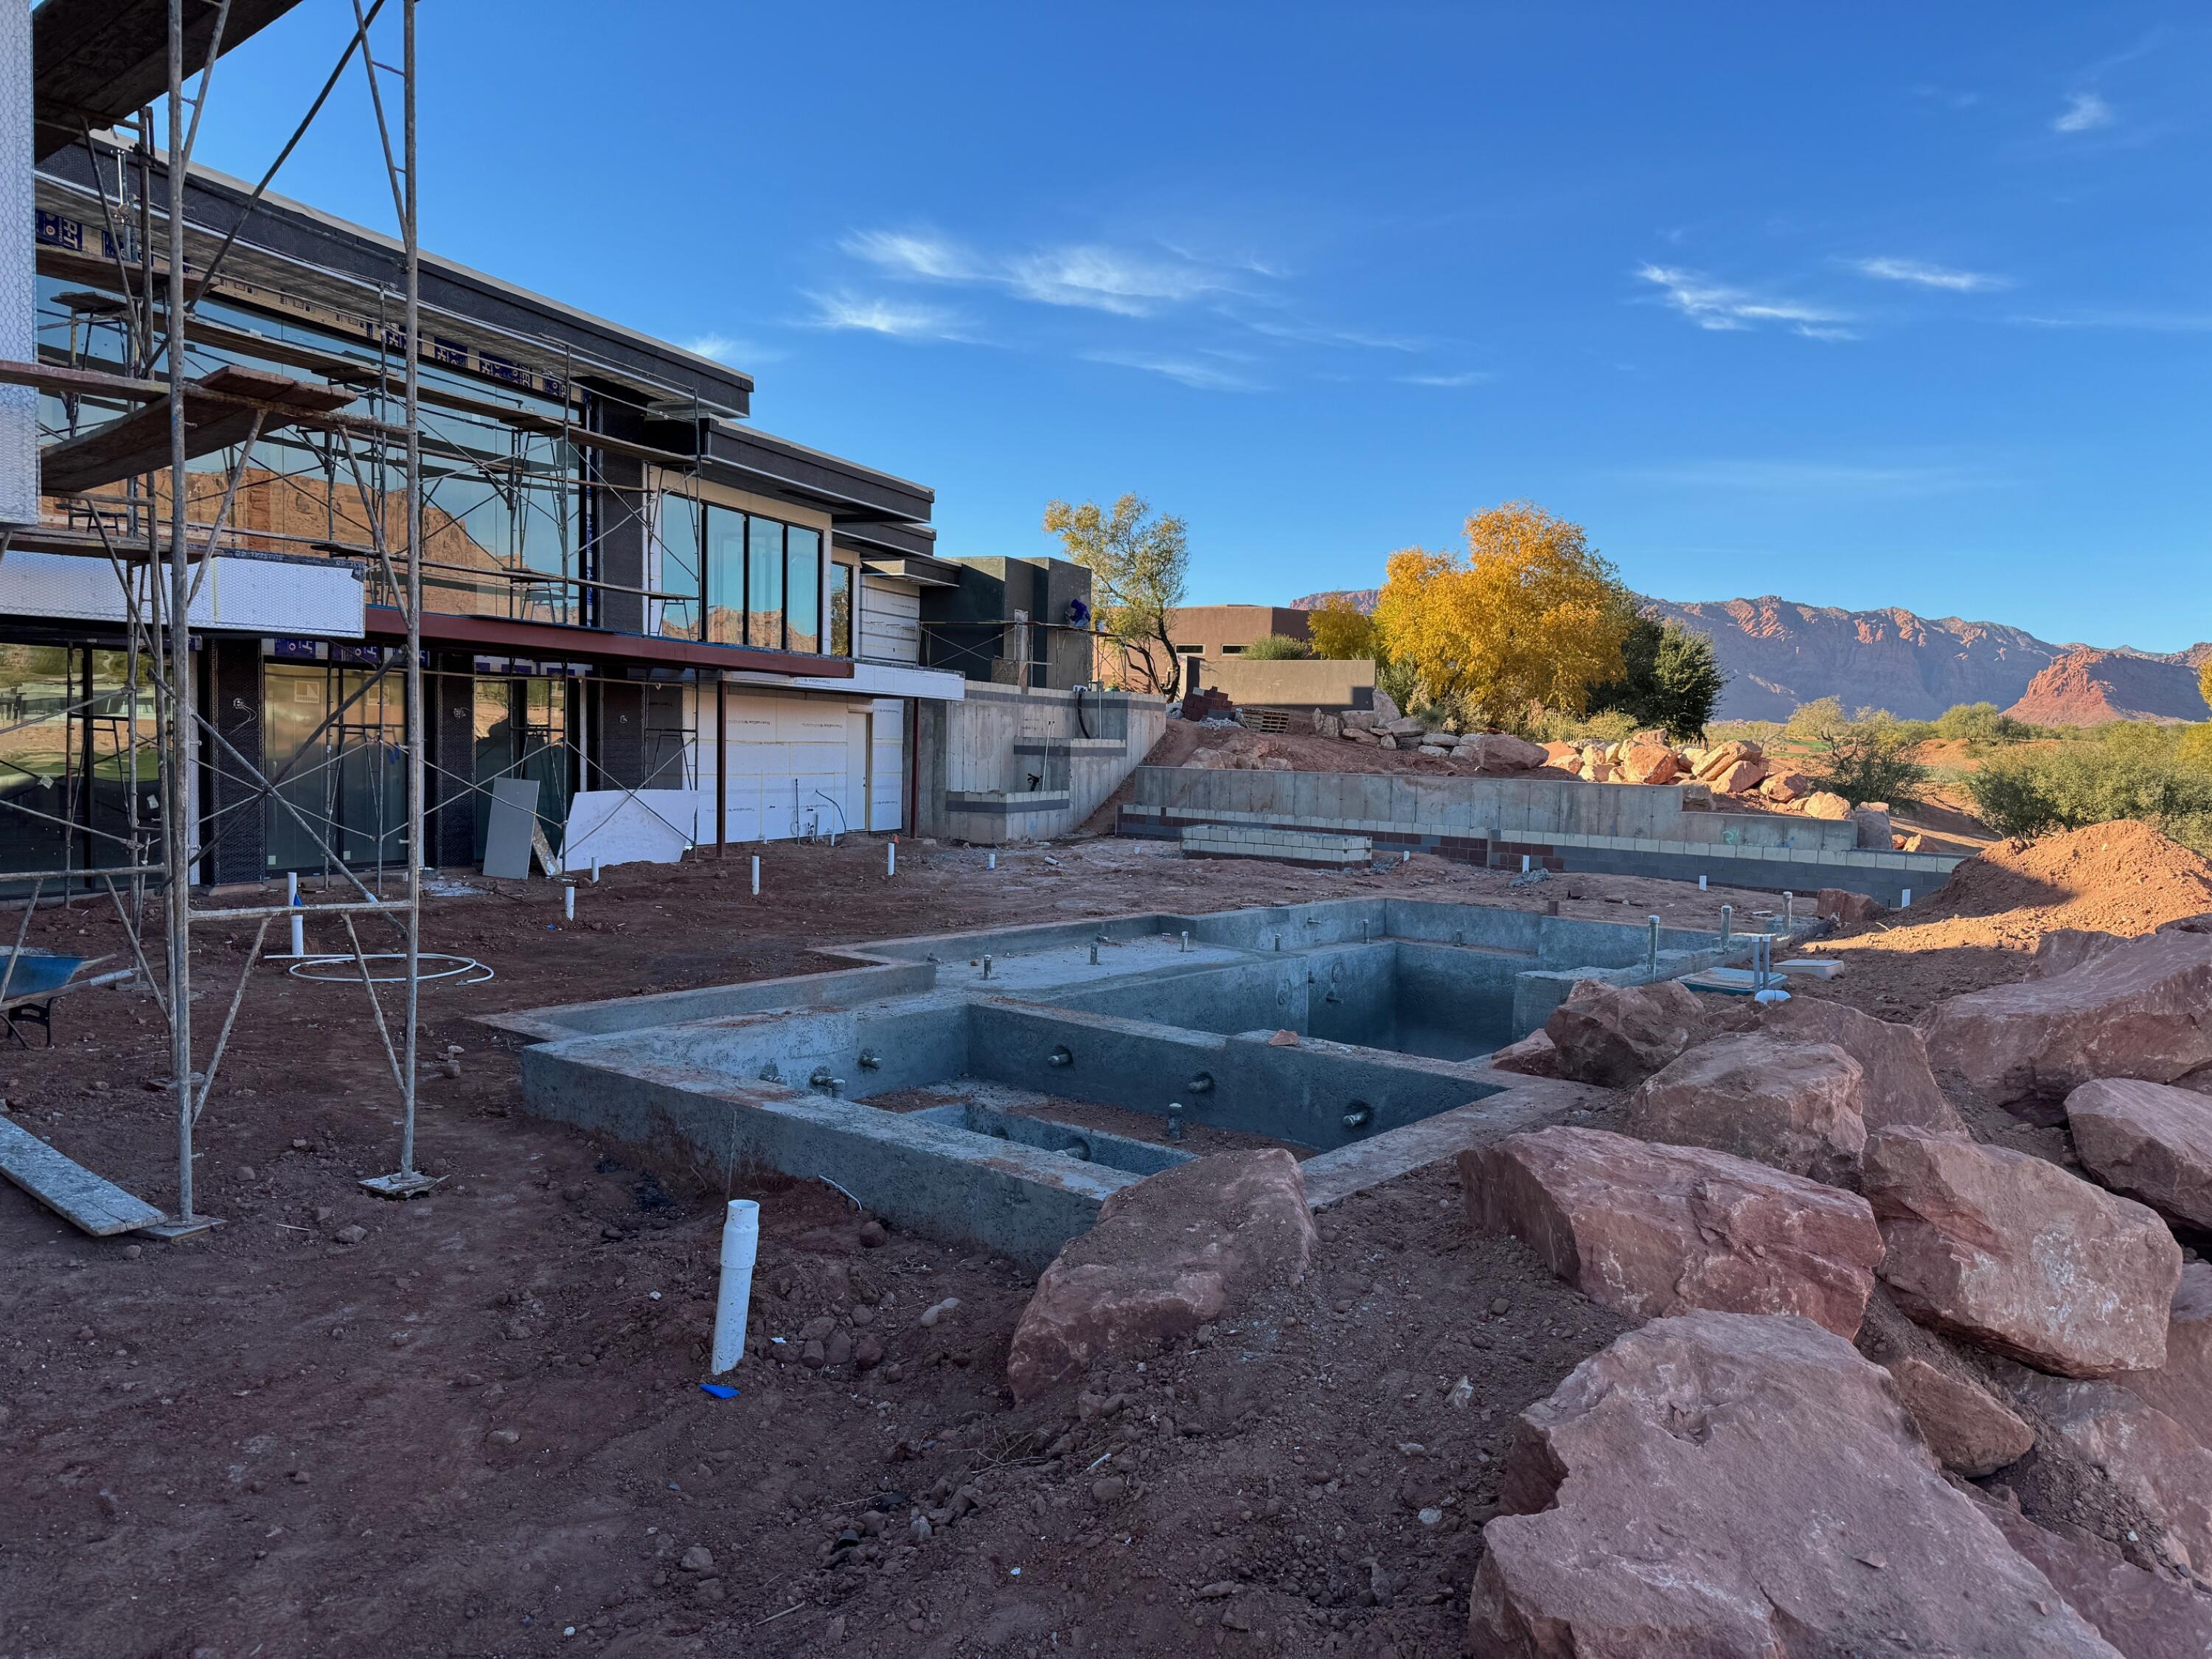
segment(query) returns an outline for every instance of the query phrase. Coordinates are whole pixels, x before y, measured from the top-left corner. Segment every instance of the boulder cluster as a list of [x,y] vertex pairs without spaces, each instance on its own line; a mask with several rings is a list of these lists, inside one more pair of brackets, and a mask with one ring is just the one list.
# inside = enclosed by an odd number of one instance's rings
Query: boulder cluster
[[[2212,1097],[2193,1087],[2212,1074],[2212,935],[2180,929],[2075,953],[2066,972],[1942,1004],[1923,1031],[1806,997],[1758,1011],[1706,1007],[1679,987],[1583,986],[1551,1016],[1539,1054],[1553,1074],[1628,1091],[1622,1129],[1540,1128],[1459,1156],[1471,1224],[1523,1240],[1552,1271],[1604,1306],[1644,1321],[1523,1413],[1474,1588],[1470,1636],[1482,1653],[1928,1651],[2129,1655],[2212,1652],[2212,1265],[2186,1254],[2173,1232],[2212,1225]],[[2039,1526],[2004,1485],[1975,1487],[2033,1454],[2081,1472],[2129,1522],[2123,1547],[2060,1521]],[[2066,1121],[2080,1169],[1973,1139],[1953,1101]],[[1918,1350],[1878,1365],[1856,1341],[1877,1296],[1922,1328]]]
[[1769,757],[1754,740],[1729,740],[1709,748],[1676,747],[1648,732],[1614,742],[1552,743],[1545,745],[1548,765],[1589,781],[1624,784],[1703,785],[1714,795],[1742,799],[1756,796],[1769,807],[1822,819],[1854,822],[1858,827],[1857,846],[1887,850],[1906,848],[1908,840],[1893,831],[1886,805],[1870,804],[1856,808],[1842,796],[1822,789],[1807,775]]
[[1542,746],[1506,733],[1431,731],[1418,719],[1383,710],[1316,715],[1316,733],[1383,749],[1409,750],[1475,765],[1486,773],[1509,774],[1527,772],[1547,764],[1547,751]]

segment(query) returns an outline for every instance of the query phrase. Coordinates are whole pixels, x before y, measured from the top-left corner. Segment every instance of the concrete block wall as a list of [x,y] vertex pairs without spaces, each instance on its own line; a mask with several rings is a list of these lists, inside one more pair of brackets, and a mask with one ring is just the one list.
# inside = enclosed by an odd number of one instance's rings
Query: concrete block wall
[[[1096,715],[1097,694],[1085,691],[1081,709],[1074,691],[969,683],[961,702],[924,705],[918,761],[920,833],[988,845],[1067,836],[1114,793],[1165,730],[1165,702],[1157,696],[1127,693],[1127,734],[1118,737],[1084,736],[1085,717]],[[1048,773],[1054,787],[1028,788],[1031,772]],[[1041,759],[1047,745],[1052,753],[1049,768]]]
[[1591,785],[1571,781],[1250,772],[1141,767],[1116,820],[1118,834],[1168,837],[1194,824],[1224,824],[1367,835],[1380,851],[1422,850],[1495,867],[1513,868],[1525,857],[1534,867],[1692,879],[1702,873],[1720,884],[1810,894],[1824,885],[1865,892],[1894,906],[1906,892],[1931,893],[1960,860],[1957,856],[1858,849],[1856,824],[1778,814],[1717,812],[1686,808],[1680,787]]
[[1364,836],[1247,825],[1193,825],[1181,830],[1181,843],[1185,857],[1220,858],[1255,858],[1334,868],[1358,867],[1372,862],[1372,842]]

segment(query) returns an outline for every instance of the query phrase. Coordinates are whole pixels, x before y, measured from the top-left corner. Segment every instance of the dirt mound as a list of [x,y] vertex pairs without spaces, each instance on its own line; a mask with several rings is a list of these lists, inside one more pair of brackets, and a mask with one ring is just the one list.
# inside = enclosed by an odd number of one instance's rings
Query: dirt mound
[[2056,931],[2072,928],[2136,937],[2184,918],[2212,913],[2212,864],[2138,821],[2121,820],[2027,843],[1999,843],[1958,866],[1944,886],[1903,910],[1823,941],[1820,951],[1857,962],[1860,969],[1816,990],[1882,1018],[1912,1019],[1959,994],[2025,979],[2039,941]]
[[2197,688],[2196,671],[2182,661],[2094,650],[2079,650],[2057,658],[2039,672],[2007,712],[2016,718],[2043,725],[2092,726],[2124,719],[2197,721],[2212,714]]
[[2139,821],[2123,820],[2022,843],[2002,843],[1961,864],[1913,918],[1982,918],[2023,910],[2043,911],[2038,932],[2059,927],[2087,928],[2130,935],[2148,933],[2166,922],[2212,911],[2212,863]]

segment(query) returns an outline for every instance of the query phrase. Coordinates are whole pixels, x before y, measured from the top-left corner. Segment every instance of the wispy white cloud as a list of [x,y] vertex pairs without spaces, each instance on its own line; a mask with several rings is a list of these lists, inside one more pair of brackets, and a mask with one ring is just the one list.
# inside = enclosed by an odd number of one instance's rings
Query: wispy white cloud
[[1840,325],[1801,323],[1794,325],[1792,331],[1802,337],[1829,343],[1853,342],[1863,338],[1863,335],[1856,330]]
[[2016,315],[2008,320],[2021,326],[2051,329],[2102,329],[2172,333],[2212,332],[2212,312],[2190,312],[2122,307],[2094,307],[2065,313]]
[[848,254],[896,276],[951,282],[976,280],[983,272],[972,254],[949,240],[927,232],[906,233],[878,230],[851,233],[840,244]]
[[1665,302],[1705,330],[1718,331],[1741,331],[1768,324],[1796,325],[1796,331],[1813,338],[1855,338],[1838,326],[1850,319],[1845,313],[1800,301],[1768,296],[1715,281],[1682,268],[1647,264],[1638,269],[1638,276],[1658,288]]
[[1632,481],[1658,486],[1741,494],[1876,496],[1912,498],[1996,487],[2006,481],[1984,468],[1948,463],[1875,464],[1815,460],[1747,459],[1683,462],[1632,470],[1623,475]]
[[1191,388],[1207,391],[1248,392],[1259,389],[1255,382],[1241,374],[1189,357],[1120,351],[1096,351],[1084,353],[1086,361],[1144,371],[1168,378]]
[[1051,249],[1017,257],[1007,262],[1006,279],[1018,296],[1046,304],[1090,307],[1126,316],[1148,316],[1162,307],[1233,289],[1233,283],[1225,274],[1185,263],[1160,261],[1099,246],[1079,246]]
[[1488,382],[1495,379],[1494,374],[1486,371],[1470,370],[1455,373],[1412,373],[1392,377],[1397,383],[1421,386],[1440,388],[1462,388]]
[[780,348],[763,346],[752,341],[712,331],[678,343],[686,351],[741,368],[753,363],[781,361],[787,354]]
[[2078,91],[2067,95],[2066,106],[2052,121],[2052,130],[2062,134],[2082,133],[2111,125],[2116,118],[2114,111],[2100,94],[2093,91]]
[[2012,286],[2009,277],[1944,266],[1917,259],[1889,257],[1875,257],[1853,261],[1855,268],[1866,276],[1879,279],[1955,292],[1978,292]]
[[1391,334],[1290,317],[1265,317],[1232,313],[1235,320],[1246,328],[1266,337],[1300,343],[1411,353],[1426,350],[1431,343],[1419,337]]
[[873,296],[811,293],[805,296],[815,307],[813,314],[804,319],[805,325],[830,330],[868,331],[897,338],[971,341],[974,337],[964,322],[956,314],[939,307],[908,304]]
[[850,233],[839,244],[846,253],[902,280],[993,287],[1033,303],[1091,308],[1126,316],[1147,316],[1163,308],[1237,290],[1237,278],[1231,270],[1173,253],[1165,258],[1094,244],[1052,246],[1002,256],[982,253],[934,232],[873,230]]

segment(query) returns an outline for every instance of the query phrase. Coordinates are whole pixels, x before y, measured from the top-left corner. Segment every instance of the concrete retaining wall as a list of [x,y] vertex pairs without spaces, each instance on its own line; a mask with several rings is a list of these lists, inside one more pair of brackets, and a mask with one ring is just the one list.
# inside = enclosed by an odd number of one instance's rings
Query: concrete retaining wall
[[1061,836],[1072,832],[1119,787],[1165,730],[1165,701],[1153,695],[1047,690],[969,682],[963,700],[919,705],[917,754],[918,833],[988,845]]
[[1222,824],[1365,835],[1379,850],[1418,849],[1494,867],[1516,868],[1524,856],[1539,867],[1692,879],[1701,874],[1725,885],[1809,894],[1821,887],[1845,888],[1897,904],[1906,890],[1923,896],[1940,885],[1960,860],[1957,856],[1858,849],[1855,824],[1785,815],[1686,809],[1684,789],[1668,786],[1606,786],[1563,780],[1415,777],[1140,767],[1115,827],[1124,836],[1177,836],[1190,825]]

